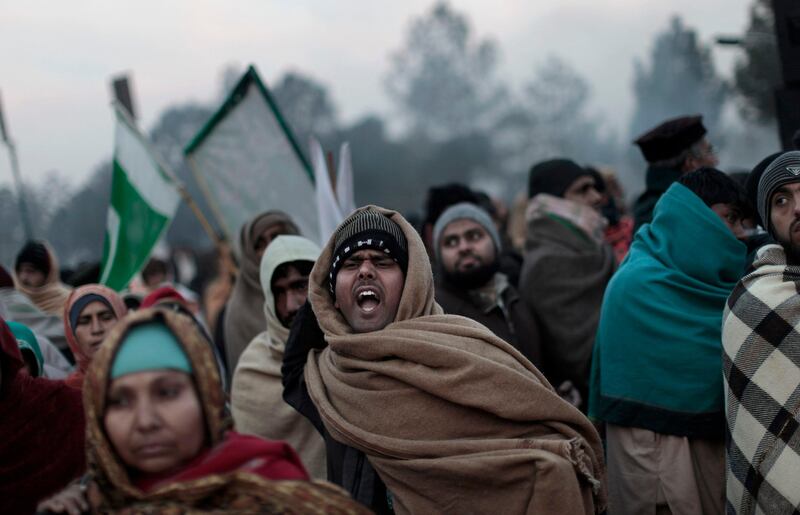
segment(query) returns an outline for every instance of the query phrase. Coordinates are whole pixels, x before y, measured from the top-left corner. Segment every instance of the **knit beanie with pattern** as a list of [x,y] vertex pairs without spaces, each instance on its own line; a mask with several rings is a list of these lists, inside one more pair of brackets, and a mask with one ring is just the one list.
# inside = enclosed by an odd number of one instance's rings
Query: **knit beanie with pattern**
[[393,221],[379,212],[371,209],[355,213],[342,223],[336,232],[334,250],[331,267],[329,273],[329,283],[331,295],[335,297],[335,290],[336,278],[343,262],[350,256],[358,251],[370,249],[381,251],[396,261],[405,274],[408,264],[408,247],[406,239],[400,227]]

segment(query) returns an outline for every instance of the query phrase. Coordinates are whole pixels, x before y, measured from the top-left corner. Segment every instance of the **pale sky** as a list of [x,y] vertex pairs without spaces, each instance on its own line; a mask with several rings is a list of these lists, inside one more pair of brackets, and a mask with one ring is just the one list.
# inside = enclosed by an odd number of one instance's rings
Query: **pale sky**
[[[100,162],[110,157],[112,141],[109,77],[125,70],[133,74],[136,98],[143,128],[150,129],[166,106],[191,101],[208,102],[217,97],[220,71],[226,63],[255,64],[268,85],[290,69],[301,71],[326,84],[339,110],[341,121],[348,123],[369,112],[392,115],[383,82],[389,66],[388,55],[402,45],[411,18],[429,11],[433,0],[327,0],[167,0],[104,0],[56,2],[50,0],[0,1],[0,90],[6,122],[17,145],[23,176],[37,183],[51,170],[59,170],[76,188]],[[605,115],[619,129],[626,127],[632,111],[631,83],[634,59],[648,56],[655,33],[665,30],[672,14],[680,14],[687,25],[697,29],[703,42],[711,42],[717,34],[738,34],[747,27],[749,0],[453,0],[450,5],[469,16],[475,34],[496,40],[501,52],[500,73],[514,87],[532,76],[536,65],[552,53],[564,58],[589,80],[593,89],[592,111]],[[722,74],[729,77],[738,49],[716,46],[714,56]],[[4,146],[0,152],[0,185],[9,183],[12,175]]]

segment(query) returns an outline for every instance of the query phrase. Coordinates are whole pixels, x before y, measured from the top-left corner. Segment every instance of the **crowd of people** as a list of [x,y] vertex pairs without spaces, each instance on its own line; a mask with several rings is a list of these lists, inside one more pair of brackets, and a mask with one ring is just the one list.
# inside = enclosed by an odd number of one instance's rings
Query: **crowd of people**
[[414,225],[397,211],[369,205],[350,213],[322,248],[305,237],[286,213],[267,210],[243,226],[232,254],[221,248],[216,277],[197,292],[162,260],[152,259],[131,289],[119,293],[89,280],[74,288],[63,283],[55,254],[45,241],[30,241],[20,250],[12,271],[0,268],[0,513],[395,513],[646,514],[796,513],[800,496],[800,150],[768,155],[741,182],[722,172],[700,116],[684,116],[661,123],[635,141],[647,163],[646,189],[629,211],[614,172],[561,157],[533,164],[526,193],[511,207],[458,183],[429,189],[425,217]]

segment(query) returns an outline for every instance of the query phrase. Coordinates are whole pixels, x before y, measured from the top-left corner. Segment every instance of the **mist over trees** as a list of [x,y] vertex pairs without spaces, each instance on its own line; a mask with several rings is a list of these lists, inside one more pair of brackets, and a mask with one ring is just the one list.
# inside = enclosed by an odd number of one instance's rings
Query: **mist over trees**
[[738,106],[742,115],[745,120],[766,125],[774,125],[776,121],[774,92],[782,83],[779,58],[776,49],[774,18],[771,0],[756,0],[751,8],[749,25],[742,41],[742,53],[735,66],[734,82],[739,98]]
[[337,109],[329,95],[327,88],[321,83],[310,77],[300,72],[289,71],[281,78],[271,90],[273,96],[280,107],[283,115],[288,119],[293,131],[301,146],[305,146],[310,136],[315,135],[322,137],[329,135],[338,128]]
[[[509,201],[525,187],[528,170],[537,161],[558,156],[570,157],[580,163],[615,168],[633,197],[640,191],[645,164],[630,143],[634,136],[666,118],[696,112],[704,115],[713,142],[723,149],[741,147],[753,153],[753,145],[741,144],[749,131],[731,131],[723,121],[727,109],[737,112],[750,123],[769,124],[774,118],[770,86],[758,81],[778,69],[773,43],[744,44],[734,79],[728,84],[716,72],[709,46],[677,16],[654,35],[645,60],[633,63],[634,77],[630,88],[636,102],[630,123],[622,134],[609,129],[605,112],[591,109],[592,83],[567,61],[556,54],[532,61],[520,84],[511,83],[498,72],[503,50],[488,36],[478,34],[470,19],[447,2],[438,2],[409,22],[404,41],[388,57],[383,76],[386,93],[393,103],[392,120],[376,112],[343,124],[335,101],[323,78],[314,76],[312,70],[289,69],[267,85],[305,152],[310,135],[316,135],[327,150],[337,151],[344,140],[351,144],[357,204],[376,203],[408,213],[420,213],[428,187],[458,180]],[[36,214],[37,237],[49,238],[64,265],[101,260],[110,187],[111,160],[99,164],[85,184],[69,190],[56,175],[38,187],[28,186],[29,210]],[[152,142],[207,214],[207,207],[181,152],[216,109],[243,71],[229,64],[219,71],[220,95],[206,104],[177,104],[166,108],[149,132]],[[0,249],[0,262],[10,266],[24,239],[14,191],[0,186],[0,235],[5,243]],[[211,243],[190,210],[183,202],[166,236],[171,247],[208,248]],[[767,0],[755,0],[750,28],[753,33],[771,32],[771,12]],[[740,164],[750,167],[761,155]]]
[[477,38],[467,17],[455,11],[448,3],[436,3],[429,12],[411,22],[404,45],[391,56],[391,69],[386,79],[387,90],[397,105],[398,113],[407,119],[414,130],[434,139],[443,140],[490,128],[493,119],[506,97],[505,87],[496,74],[499,52],[497,44],[490,40],[481,40]]
[[672,19],[668,29],[657,36],[648,63],[635,61],[633,86],[636,104],[631,126],[631,135],[637,135],[665,119],[683,114],[703,113],[705,127],[713,130],[717,128],[729,87],[717,74],[708,44],[703,46],[694,30],[685,26],[679,16]]

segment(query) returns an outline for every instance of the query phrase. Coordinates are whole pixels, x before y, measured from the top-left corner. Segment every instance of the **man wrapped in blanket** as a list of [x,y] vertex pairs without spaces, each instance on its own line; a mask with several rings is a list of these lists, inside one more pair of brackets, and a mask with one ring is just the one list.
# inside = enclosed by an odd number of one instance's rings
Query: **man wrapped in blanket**
[[757,207],[765,228],[778,243],[764,246],[758,252],[753,271],[741,280],[729,298],[723,320],[724,373],[728,432],[727,513],[794,513],[800,504],[800,437],[798,418],[800,403],[800,298],[798,294],[800,286],[800,152],[794,151],[779,155],[765,170],[758,184]]

